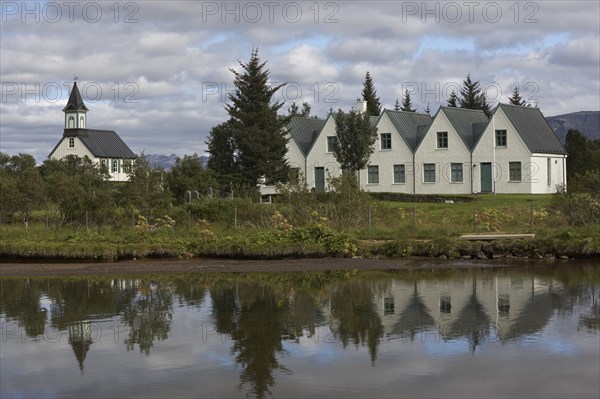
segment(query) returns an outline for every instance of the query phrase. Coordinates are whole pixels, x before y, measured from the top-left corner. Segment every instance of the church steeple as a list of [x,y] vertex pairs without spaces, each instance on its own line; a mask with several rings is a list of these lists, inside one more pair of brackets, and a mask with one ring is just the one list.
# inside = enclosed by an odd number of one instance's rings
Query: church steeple
[[62,109],[65,114],[65,129],[86,129],[86,114],[88,110],[79,91],[76,80],[75,79],[73,86],[67,105]]

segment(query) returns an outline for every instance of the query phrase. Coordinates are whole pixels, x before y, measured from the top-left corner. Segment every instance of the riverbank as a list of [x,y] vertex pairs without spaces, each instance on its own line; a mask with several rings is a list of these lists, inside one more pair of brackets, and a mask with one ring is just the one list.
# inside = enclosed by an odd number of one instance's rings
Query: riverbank
[[273,260],[241,260],[201,258],[197,259],[172,259],[93,263],[0,263],[0,277],[25,277],[91,275],[128,275],[153,274],[210,273],[218,272],[229,273],[254,272],[292,272],[338,270],[414,270],[488,268],[530,265],[567,264],[575,261],[554,260],[546,259],[540,260],[530,259],[464,260],[460,259],[448,260],[421,258],[384,259],[374,258],[356,258],[350,259],[342,258],[295,259]]

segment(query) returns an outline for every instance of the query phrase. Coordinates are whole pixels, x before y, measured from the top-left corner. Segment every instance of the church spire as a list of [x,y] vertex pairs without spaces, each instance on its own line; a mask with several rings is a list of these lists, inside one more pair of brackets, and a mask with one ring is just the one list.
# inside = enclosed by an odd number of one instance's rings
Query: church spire
[[67,104],[63,109],[65,116],[65,129],[71,129],[75,128],[82,129],[86,129],[86,113],[88,109],[84,103],[77,85],[77,81],[75,79]]

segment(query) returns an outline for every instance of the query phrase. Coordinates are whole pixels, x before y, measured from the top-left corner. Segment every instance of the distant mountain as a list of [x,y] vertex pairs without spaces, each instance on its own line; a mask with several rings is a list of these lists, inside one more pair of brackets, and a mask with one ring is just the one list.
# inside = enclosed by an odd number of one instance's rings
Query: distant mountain
[[581,111],[562,115],[547,117],[545,118],[563,144],[565,141],[566,135],[569,129],[576,129],[591,139],[600,139],[600,111]]
[[[154,154],[145,154],[145,158],[148,160],[150,167],[160,167],[165,170],[170,170],[176,162],[177,158],[180,158],[175,154],[168,155]],[[200,156],[201,163],[205,169],[207,166],[208,156]]]

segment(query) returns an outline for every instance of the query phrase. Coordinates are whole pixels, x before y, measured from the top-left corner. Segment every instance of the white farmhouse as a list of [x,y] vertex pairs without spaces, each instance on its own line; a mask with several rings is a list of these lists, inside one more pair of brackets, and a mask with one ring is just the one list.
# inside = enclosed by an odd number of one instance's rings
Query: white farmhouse
[[65,125],[63,137],[49,154],[50,159],[61,159],[69,155],[74,155],[82,158],[86,156],[95,163],[105,165],[108,169],[111,181],[129,181],[128,172],[136,156],[114,130],[107,130],[88,129],[86,120],[88,109],[84,103],[75,80],[67,105],[63,109],[65,116]]
[[[378,137],[367,168],[359,172],[361,187],[366,191],[379,192],[426,194],[519,193],[554,193],[560,183],[566,185],[566,151],[538,108],[498,104],[490,120],[482,111],[448,107],[441,107],[433,118],[426,114],[386,110],[378,117],[371,117],[372,122],[377,128]],[[291,167],[303,175],[308,186],[318,191],[327,191],[327,176],[340,176],[341,169],[332,152],[332,146],[336,139],[334,113],[324,119],[294,117],[286,128],[289,136],[287,159]],[[365,109],[360,101],[356,109]]]
[[557,184],[566,184],[566,151],[538,108],[499,104],[473,152],[474,190],[478,192],[519,193],[555,193]]

